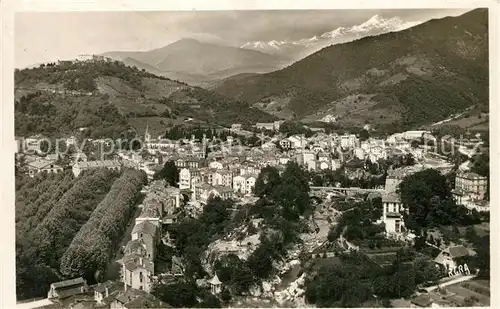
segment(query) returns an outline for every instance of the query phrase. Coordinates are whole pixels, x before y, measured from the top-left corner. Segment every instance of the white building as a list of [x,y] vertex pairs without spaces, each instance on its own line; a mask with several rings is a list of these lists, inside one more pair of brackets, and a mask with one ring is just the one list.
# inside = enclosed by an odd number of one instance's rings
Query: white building
[[402,203],[397,193],[385,193],[382,198],[383,210],[383,214],[381,220],[385,225],[386,234],[391,235],[402,233],[404,224],[403,219],[402,212],[404,211]]
[[316,153],[315,153],[312,151],[300,151],[296,156],[296,160],[299,165],[308,166],[312,166],[316,160]]
[[27,163],[29,177],[33,177],[37,174],[41,173],[45,173],[49,174],[63,172],[63,168],[55,163],[57,161],[53,160],[38,159]]
[[340,146],[343,148],[353,148],[357,146],[358,141],[357,137],[353,134],[346,134],[339,137],[340,142]]
[[249,195],[253,193],[253,190],[255,186],[256,180],[258,176],[250,174],[246,175],[239,175],[234,177],[233,180],[233,189],[235,193],[241,193],[239,194]]
[[181,168],[179,172],[179,188],[182,189],[190,189],[191,187],[191,171],[187,168]]
[[111,160],[104,160],[102,161],[95,161],[79,162],[73,165],[72,170],[75,177],[78,177],[81,173],[82,172],[86,170],[100,168],[105,168],[118,171],[122,168],[120,162]]
[[402,133],[402,138],[406,140],[416,140],[421,138],[425,134],[430,134],[430,132],[428,131],[407,131]]
[[365,158],[365,150],[363,148],[359,147],[360,148],[355,148],[354,151],[354,155],[357,159],[362,160]]
[[234,192],[244,194],[246,185],[246,179],[245,177],[241,175],[236,175],[238,176],[233,177],[233,188]]
[[208,164],[209,168],[216,169],[223,169],[224,167],[222,163],[223,162],[217,161],[213,161]]

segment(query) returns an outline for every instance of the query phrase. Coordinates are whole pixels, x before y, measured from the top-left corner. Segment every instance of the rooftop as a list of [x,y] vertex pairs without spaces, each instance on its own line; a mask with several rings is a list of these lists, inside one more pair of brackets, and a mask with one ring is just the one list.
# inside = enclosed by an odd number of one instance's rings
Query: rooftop
[[157,227],[152,223],[148,221],[144,221],[137,224],[135,225],[133,229],[132,234],[139,233],[143,233],[148,234],[153,236],[155,235],[157,231]]
[[104,160],[102,161],[95,161],[79,162],[74,165],[77,166],[77,167],[85,169],[86,168],[90,168],[109,167],[117,167],[121,166],[120,162],[119,161],[111,160]]
[[128,242],[125,248],[125,251],[134,251],[145,246],[144,242],[140,239],[136,239]]
[[216,273],[213,278],[207,283],[209,283],[213,285],[219,285],[223,283],[219,280],[219,279]]
[[222,186],[217,186],[213,188],[218,191],[220,193],[229,192],[233,192],[233,188],[232,187]]
[[56,162],[54,161],[43,159],[38,159],[28,163],[29,166],[37,169],[41,169],[48,166],[48,165],[53,164]]
[[73,286],[76,285],[81,285],[85,284],[85,280],[81,277],[80,277],[72,279],[58,282],[56,282],[51,284],[55,289]]
[[112,293],[119,290],[123,289],[123,283],[121,282],[113,281],[109,280],[103,283],[100,283],[96,286],[94,287],[94,291],[104,294],[106,290],[107,287],[108,289],[108,293]]
[[464,172],[466,173],[461,173],[457,174],[457,178],[458,177],[469,179],[475,179],[486,180],[487,178],[487,177],[479,175],[479,174],[471,172]]
[[456,258],[470,255],[470,254],[469,250],[462,245],[457,246],[449,247],[443,251],[450,253],[450,255],[452,258]]
[[400,203],[401,201],[399,194],[395,193],[396,192],[393,192],[389,193],[383,194],[382,198],[382,202],[385,203],[385,202],[390,203]]

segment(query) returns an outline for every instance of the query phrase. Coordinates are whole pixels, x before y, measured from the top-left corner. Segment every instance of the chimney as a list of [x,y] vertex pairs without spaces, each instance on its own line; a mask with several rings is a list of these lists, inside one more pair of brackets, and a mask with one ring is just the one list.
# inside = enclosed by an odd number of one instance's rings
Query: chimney
[[105,294],[106,296],[104,297],[108,297],[109,296],[109,292],[108,287],[105,287]]

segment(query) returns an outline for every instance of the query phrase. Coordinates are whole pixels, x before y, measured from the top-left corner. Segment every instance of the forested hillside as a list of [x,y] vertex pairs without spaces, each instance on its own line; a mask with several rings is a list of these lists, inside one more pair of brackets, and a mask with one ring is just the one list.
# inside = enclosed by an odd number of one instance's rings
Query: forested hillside
[[16,281],[17,295],[19,299],[43,296],[47,293],[50,283],[58,281],[62,278],[59,273],[59,263],[62,256],[79,230],[87,221],[100,201],[106,196],[118,174],[107,169],[90,171],[75,180],[70,171],[54,175],[33,178],[23,175],[16,178]]
[[97,61],[77,62],[62,61],[57,63],[51,63],[30,69],[15,70],[15,135],[26,135],[42,133],[51,136],[59,134],[68,134],[82,127],[88,128],[89,136],[94,138],[107,137],[115,138],[129,129],[137,129],[130,125],[136,120],[151,117],[160,117],[165,127],[168,122],[181,122],[188,118],[207,123],[215,123],[228,126],[233,123],[250,123],[276,119],[273,116],[251,107],[245,102],[232,99],[213,92],[155,75],[133,67],[129,67],[118,61]]
[[270,73],[227,80],[216,86],[216,92],[246,101],[276,115],[287,112],[299,119],[318,120],[327,115],[336,116],[338,122],[354,124],[375,123],[398,124],[410,127],[442,120],[471,106],[477,106],[487,112],[489,99],[488,32],[488,9],[478,9],[459,16],[432,20],[404,31],[383,34],[325,48],[282,70]]

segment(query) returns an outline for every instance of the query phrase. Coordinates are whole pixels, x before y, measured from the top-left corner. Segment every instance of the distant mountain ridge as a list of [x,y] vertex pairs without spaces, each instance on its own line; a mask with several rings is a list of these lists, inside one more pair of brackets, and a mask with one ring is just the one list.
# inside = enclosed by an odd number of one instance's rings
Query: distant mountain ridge
[[320,49],[330,45],[342,43],[368,36],[376,35],[394,31],[400,31],[422,23],[422,21],[404,21],[398,17],[386,18],[379,15],[375,15],[366,21],[360,24],[351,26],[339,27],[331,31],[309,38],[305,38],[298,40],[273,40],[266,42],[258,41],[248,42],[240,46],[241,48],[257,50],[271,54],[282,55],[297,60]]
[[155,74],[183,81],[192,84],[198,84],[243,73],[266,73],[284,67],[289,61],[281,56],[271,55],[258,51],[247,49],[203,43],[193,39],[182,39],[164,47],[148,51],[138,52],[108,52],[101,55],[134,65],[140,69],[144,69]]
[[385,124],[390,127],[402,126],[409,127],[441,120],[456,112],[474,105],[480,105],[484,110],[488,108],[489,69],[488,64],[488,9],[477,9],[459,16],[432,20],[405,30],[367,37],[350,42],[327,47],[279,71],[234,79],[228,79],[216,85],[215,90],[222,94],[243,100],[279,117],[301,119],[307,121],[318,121],[328,115],[334,116],[339,123],[361,125],[365,123]]

